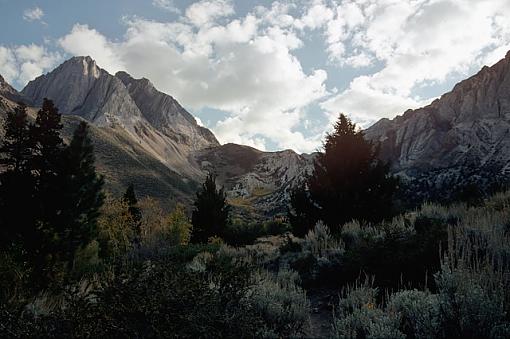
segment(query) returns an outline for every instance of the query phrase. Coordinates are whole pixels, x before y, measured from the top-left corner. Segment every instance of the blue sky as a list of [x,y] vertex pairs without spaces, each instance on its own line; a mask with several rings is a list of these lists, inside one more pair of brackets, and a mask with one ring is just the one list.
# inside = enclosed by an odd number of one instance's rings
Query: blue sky
[[307,153],[317,148],[324,134],[341,111],[365,128],[382,117],[391,118],[407,109],[424,105],[485,65],[490,65],[502,58],[510,47],[510,3],[504,0],[352,0],[265,1],[203,0],[199,1],[169,0],[84,0],[0,0],[0,74],[19,90],[34,77],[51,70],[66,59],[75,55],[91,55],[102,68],[112,73],[123,69],[134,76],[148,78],[161,90],[173,96],[217,135],[220,141],[242,143],[269,150],[290,148]]

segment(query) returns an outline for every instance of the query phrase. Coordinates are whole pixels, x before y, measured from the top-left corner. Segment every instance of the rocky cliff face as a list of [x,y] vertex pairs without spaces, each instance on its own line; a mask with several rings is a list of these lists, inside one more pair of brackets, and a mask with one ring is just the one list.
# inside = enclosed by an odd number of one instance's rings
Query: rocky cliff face
[[226,190],[229,201],[240,213],[247,214],[254,211],[249,217],[257,217],[253,214],[268,216],[285,213],[287,203],[291,189],[301,183],[306,174],[313,169],[312,157],[299,155],[290,150],[275,152],[263,152],[247,146],[232,144],[226,144],[221,146],[196,153],[194,159],[202,170],[217,173],[217,180]]
[[117,124],[132,130],[136,124],[141,122],[141,113],[122,82],[97,66],[94,60],[89,57],[75,57],[62,64],[50,73],[43,75],[28,83],[26,87],[22,90],[22,94],[29,100],[31,105],[40,106],[44,97],[52,100],[63,114],[70,114],[79,116],[93,123],[97,126],[109,126],[113,124]]
[[188,158],[193,151],[219,145],[212,132],[198,125],[193,117],[187,112],[171,97],[156,90],[147,79],[136,80],[123,71],[114,76],[99,67],[90,57],[73,57],[48,74],[43,75],[28,83],[22,92],[32,106],[39,106],[45,97],[54,101],[60,112],[66,115],[75,115],[85,119],[99,127],[117,127],[125,130],[139,145],[172,170],[188,178],[200,176],[199,170],[190,165]]
[[457,84],[451,92],[444,94],[441,98],[422,108],[408,111],[392,120],[383,119],[365,131],[366,137],[381,143],[381,157],[390,161],[395,172],[411,178],[422,178],[427,175],[429,181],[435,181],[437,185],[442,184],[436,180],[449,179],[460,181],[470,178],[459,178],[467,173],[473,174],[504,177],[510,170],[510,52],[504,59],[491,67],[484,67],[475,75]]
[[190,145],[191,149],[196,150],[219,145],[218,141],[211,131],[198,125],[196,119],[189,113],[172,97],[157,90],[148,79],[135,79],[125,72],[119,72],[114,76],[121,80],[125,86],[146,120],[157,130],[179,143]]

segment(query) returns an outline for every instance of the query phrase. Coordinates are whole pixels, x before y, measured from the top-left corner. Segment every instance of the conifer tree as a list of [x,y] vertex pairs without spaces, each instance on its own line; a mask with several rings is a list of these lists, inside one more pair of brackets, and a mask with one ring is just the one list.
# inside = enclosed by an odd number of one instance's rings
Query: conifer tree
[[0,148],[0,155],[1,153],[0,163],[6,172],[22,173],[26,173],[30,172],[30,163],[33,157],[34,145],[30,132],[30,125],[28,121],[28,117],[26,105],[20,104],[12,111],[7,113],[3,128],[4,132],[4,136],[2,145]]
[[35,177],[31,170],[31,164],[33,159],[34,143],[31,135],[26,106],[20,103],[12,112],[8,112],[3,125],[4,135],[0,149],[0,164],[2,171],[0,175],[0,227],[0,241],[3,246],[19,245],[26,247],[34,248],[35,244],[40,242],[41,235],[35,228],[34,223],[33,202],[35,182]]
[[82,121],[75,130],[71,141],[64,154],[64,163],[63,174],[64,182],[62,194],[62,202],[61,217],[58,224],[64,252],[68,259],[71,260],[76,250],[81,247],[84,246],[94,239],[97,233],[97,219],[99,215],[99,210],[102,205],[104,198],[102,191],[104,179],[97,174],[94,163],[95,161],[92,143],[88,135],[88,127],[87,123]]
[[137,199],[133,184],[130,184],[127,189],[123,197],[123,201],[128,205],[128,211],[132,218],[134,223],[133,226],[134,227],[133,231],[135,239],[135,242],[139,242],[141,235],[141,225],[142,215],[141,210],[138,205],[138,199]]
[[216,178],[214,174],[209,173],[206,178],[205,182],[203,183],[201,191],[197,192],[197,196],[194,205],[194,209],[192,213],[192,223],[193,227],[191,241],[195,243],[206,243],[210,237],[223,235],[223,231],[227,223],[229,215],[230,207],[226,202],[226,196],[223,189],[217,189],[215,180]]
[[292,231],[295,236],[300,237],[304,237],[319,218],[318,216],[319,210],[310,199],[309,192],[306,188],[306,184],[304,183],[290,192],[290,205],[292,208],[287,210],[289,221],[292,226]]
[[[35,143],[35,152],[32,167],[37,174],[36,208],[38,214],[38,218],[42,225],[49,228],[57,226],[61,207],[60,194],[63,188],[64,182],[62,177],[63,161],[63,157],[65,146],[60,133],[63,126],[61,122],[61,116],[51,100],[44,98],[42,108],[38,111],[35,123],[31,128],[32,137]],[[48,234],[54,231],[47,231]]]
[[[397,180],[389,175],[389,166],[378,159],[378,149],[370,142],[365,139],[363,133],[345,115],[341,114],[332,133],[327,135],[323,148],[323,152],[319,153],[314,164],[314,173],[306,180],[306,190],[309,202],[305,204],[301,201],[298,205],[295,201],[290,212],[291,220],[299,216],[308,218],[312,222],[307,227],[312,228],[316,220],[322,220],[334,231],[339,230],[343,224],[353,219],[372,222],[389,217],[392,213],[392,198],[397,186]],[[301,234],[303,225],[297,225]]]

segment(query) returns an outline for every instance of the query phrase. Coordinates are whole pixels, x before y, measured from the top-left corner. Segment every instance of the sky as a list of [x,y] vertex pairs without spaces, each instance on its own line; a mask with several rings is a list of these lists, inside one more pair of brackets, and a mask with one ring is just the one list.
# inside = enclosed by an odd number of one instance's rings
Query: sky
[[221,143],[232,142],[253,146],[263,150],[295,149],[298,153],[316,151],[339,113],[345,113],[363,129],[382,118],[392,118],[408,109],[424,106],[452,88],[454,84],[474,74],[484,65],[491,65],[504,57],[510,46],[510,0],[307,0],[284,1],[214,0],[188,1],[176,0],[0,0],[0,74],[17,89],[22,89],[28,81],[51,70],[72,56],[89,55],[110,74],[123,69],[136,78],[149,78],[158,89],[173,96],[205,126],[211,128]]

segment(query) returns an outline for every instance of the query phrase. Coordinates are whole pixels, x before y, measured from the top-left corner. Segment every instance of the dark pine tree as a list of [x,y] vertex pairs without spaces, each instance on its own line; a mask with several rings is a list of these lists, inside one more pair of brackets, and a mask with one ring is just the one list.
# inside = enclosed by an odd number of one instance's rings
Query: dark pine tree
[[75,130],[71,141],[64,154],[63,187],[61,194],[62,199],[60,217],[58,223],[61,250],[69,263],[71,261],[77,249],[86,245],[97,236],[97,219],[99,215],[99,210],[103,203],[104,197],[102,190],[104,179],[96,173],[93,146],[88,134],[88,124],[82,121]]
[[291,225],[293,234],[298,237],[304,237],[319,218],[319,209],[313,203],[310,198],[310,194],[306,187],[305,183],[290,192],[290,204],[291,208],[286,211]]
[[197,192],[197,197],[194,203],[194,209],[192,213],[192,223],[193,227],[191,241],[195,243],[206,243],[211,236],[222,236],[229,217],[230,206],[226,202],[226,197],[223,188],[217,189],[215,180],[216,178],[214,174],[209,173],[204,183],[203,183],[201,191]]
[[32,132],[37,143],[37,148],[38,154],[36,158],[36,166],[42,181],[45,176],[56,176],[60,167],[60,162],[62,158],[62,154],[64,147],[64,143],[60,133],[63,126],[61,122],[61,115],[51,100],[44,98],[42,108],[38,111],[35,123],[32,129]]
[[[334,127],[334,131],[327,136],[323,146],[323,151],[318,154],[314,164],[314,172],[306,181],[306,193],[310,200],[309,203],[292,204],[291,219],[301,215],[301,219],[310,222],[307,227],[311,228],[318,219],[322,220],[334,231],[339,231],[341,226],[348,221],[355,219],[362,221],[373,222],[379,221],[392,215],[393,195],[397,187],[397,180],[389,174],[389,166],[378,159],[378,149],[370,142],[365,139],[363,133],[345,115],[341,114]],[[303,232],[303,225],[297,225],[299,234]]]
[[54,227],[59,219],[60,201],[60,192],[63,188],[64,183],[62,178],[63,156],[65,146],[60,133],[63,126],[61,122],[61,116],[51,100],[44,98],[42,107],[37,114],[36,120],[31,132],[36,145],[36,153],[34,158],[33,169],[37,172],[38,176],[37,195],[36,193],[38,219],[44,227]]
[[141,226],[142,214],[141,210],[138,206],[138,201],[133,184],[130,184],[127,189],[123,197],[123,201],[128,205],[128,211],[133,219],[134,223],[133,228],[134,226],[135,241],[137,244],[140,240],[141,234]]
[[34,151],[34,142],[30,132],[30,126],[25,105],[19,104],[12,112],[8,112],[3,125],[4,135],[0,149],[0,241],[1,245],[10,247],[15,246],[25,248],[24,253],[31,256],[37,256],[37,245],[41,243],[42,235],[35,227],[33,208],[34,198],[35,177],[31,169]]

